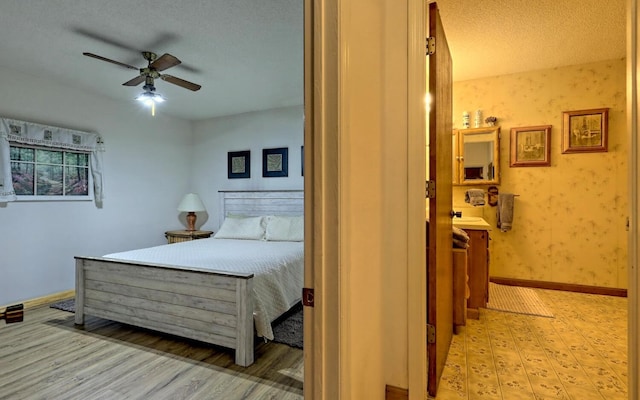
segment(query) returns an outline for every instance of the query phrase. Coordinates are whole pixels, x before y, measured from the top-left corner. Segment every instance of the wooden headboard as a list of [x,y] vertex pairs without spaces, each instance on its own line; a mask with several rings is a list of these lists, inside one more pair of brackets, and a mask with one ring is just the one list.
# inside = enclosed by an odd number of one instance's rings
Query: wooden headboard
[[296,216],[304,214],[304,192],[301,190],[285,190],[275,191],[219,191],[220,198],[219,217],[219,223],[221,224],[226,216],[231,215],[253,216],[274,215],[287,215]]

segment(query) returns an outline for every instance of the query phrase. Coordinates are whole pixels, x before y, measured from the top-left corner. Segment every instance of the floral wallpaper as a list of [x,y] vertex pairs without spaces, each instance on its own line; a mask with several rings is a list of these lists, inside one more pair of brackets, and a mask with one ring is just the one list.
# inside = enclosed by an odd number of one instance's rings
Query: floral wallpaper
[[[496,228],[496,207],[485,206],[477,210],[492,226],[490,246],[490,276],[619,288],[627,288],[627,242],[626,219],[628,215],[628,140],[626,130],[626,66],[624,58],[604,62],[564,67],[453,83],[453,103],[454,127],[462,127],[463,112],[481,109],[484,116],[496,116],[501,127],[500,155],[501,183],[498,187],[501,193],[514,193],[520,195],[515,199],[513,229],[505,233]],[[562,126],[562,112],[609,107],[608,152],[561,154]],[[509,167],[510,128],[551,124],[551,165],[547,167]],[[464,207],[464,192],[471,187],[454,187],[454,207]],[[477,186],[486,190],[488,186]]]

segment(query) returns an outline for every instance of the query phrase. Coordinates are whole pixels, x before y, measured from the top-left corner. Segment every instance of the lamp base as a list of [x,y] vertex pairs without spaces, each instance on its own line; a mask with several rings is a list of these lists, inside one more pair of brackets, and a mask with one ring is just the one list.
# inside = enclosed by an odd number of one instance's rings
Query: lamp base
[[187,231],[195,231],[195,223],[197,218],[195,212],[188,212],[187,217],[186,215],[187,227]]

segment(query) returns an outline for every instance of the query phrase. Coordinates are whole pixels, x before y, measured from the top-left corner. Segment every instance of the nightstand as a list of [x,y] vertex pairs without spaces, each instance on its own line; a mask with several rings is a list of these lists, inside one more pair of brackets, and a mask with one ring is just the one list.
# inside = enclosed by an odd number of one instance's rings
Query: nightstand
[[197,230],[193,231],[181,230],[174,230],[165,232],[165,236],[167,239],[169,244],[188,241],[205,238],[209,238],[213,233],[212,231],[205,231]]

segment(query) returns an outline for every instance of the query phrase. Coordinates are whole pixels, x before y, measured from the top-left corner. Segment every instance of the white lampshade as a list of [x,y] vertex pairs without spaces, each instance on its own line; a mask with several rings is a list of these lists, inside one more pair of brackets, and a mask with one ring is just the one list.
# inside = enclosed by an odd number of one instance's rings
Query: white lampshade
[[177,209],[178,211],[185,212],[196,212],[207,211],[203,203],[198,195],[194,193],[189,193],[184,196]]

